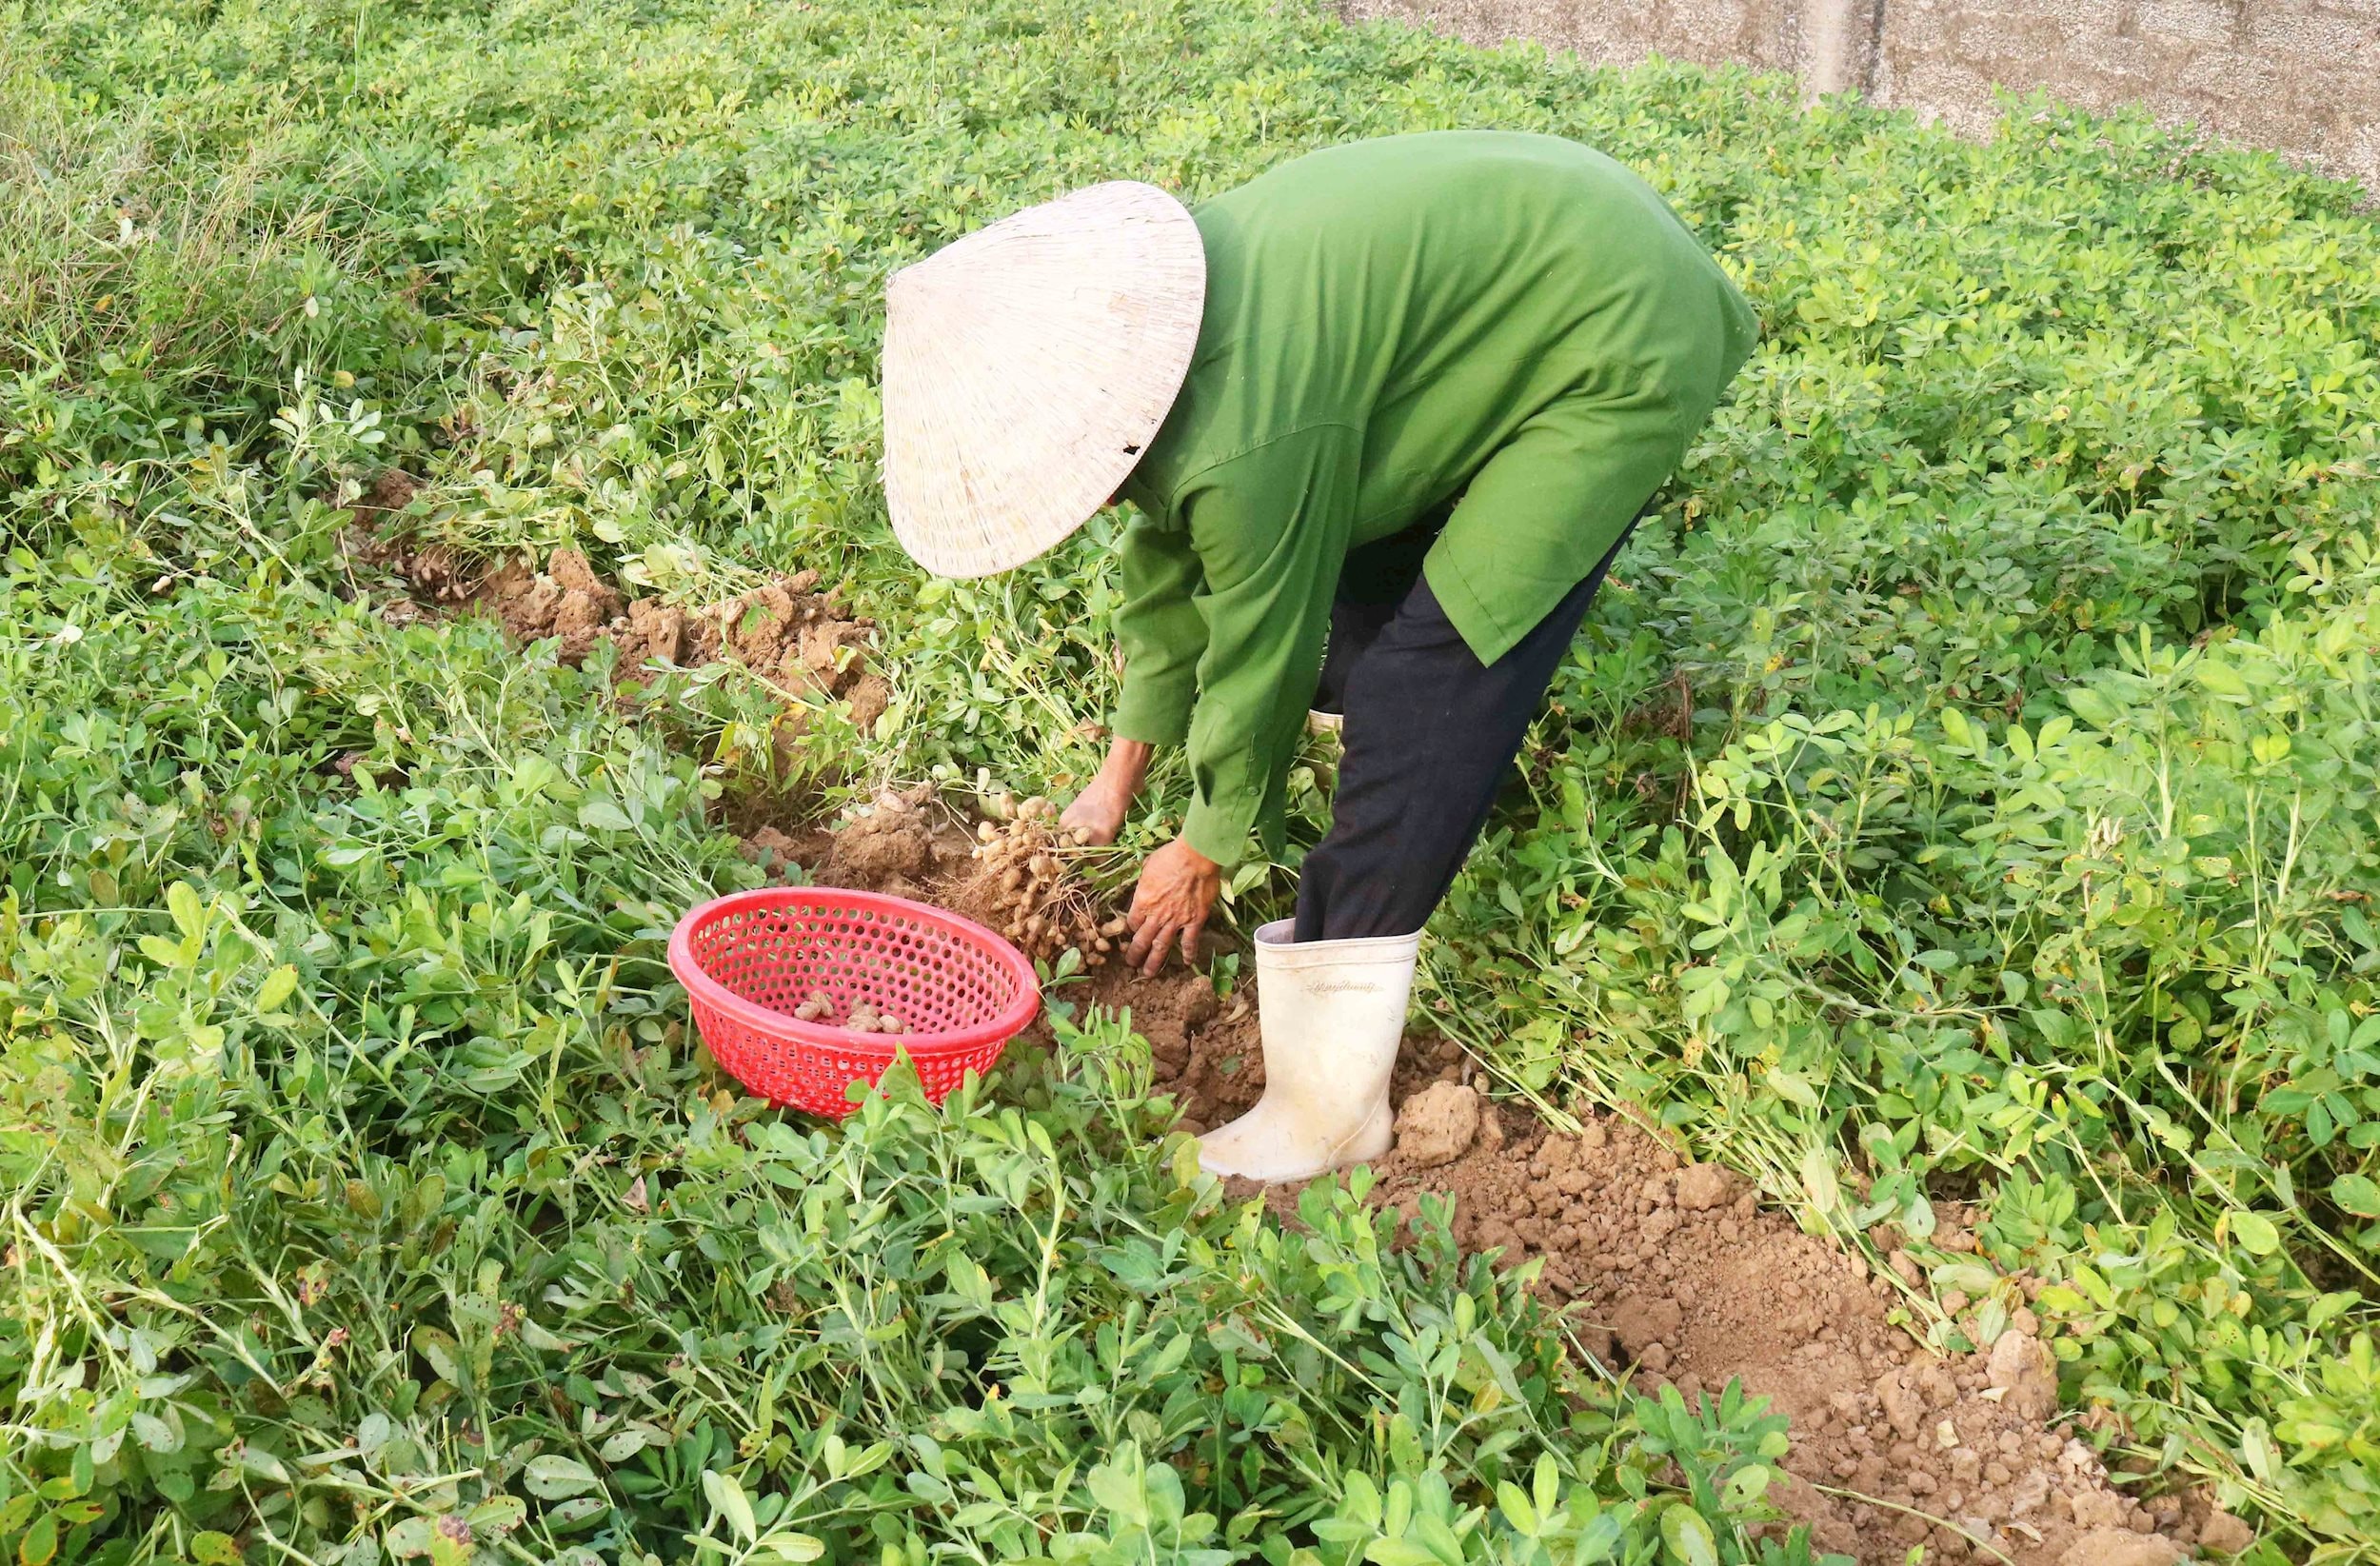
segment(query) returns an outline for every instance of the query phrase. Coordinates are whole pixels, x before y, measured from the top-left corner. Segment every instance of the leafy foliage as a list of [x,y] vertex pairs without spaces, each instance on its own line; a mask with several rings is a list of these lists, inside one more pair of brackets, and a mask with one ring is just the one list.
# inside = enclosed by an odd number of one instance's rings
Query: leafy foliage
[[[1916,1319],[1945,1341],[2041,1312],[2076,1402],[2103,1405],[2153,1461],[2209,1475],[2324,1559],[2368,1558],[2380,1490],[2369,1293],[2380,1226],[2380,1010],[2372,792],[2380,240],[2349,193],[2252,156],[2028,104],[1986,145],[1845,105],[1804,113],[1785,84],[1655,64],[1622,75],[1234,0],[1094,7],[565,0],[494,6],[71,0],[0,17],[0,1083],[9,1233],[0,1380],[16,1394],[0,1522],[21,1560],[520,1556],[847,1553],[1244,1552],[1295,1530],[1318,1558],[1752,1557],[1737,1530],[1775,1435],[1751,1412],[1628,1408],[1563,1382],[1526,1307],[1432,1240],[1393,1253],[1342,1193],[1318,1198],[1296,1242],[1174,1179],[1118,1040],[1096,1030],[956,1119],[875,1110],[845,1139],[795,1136],[721,1098],[690,1051],[656,942],[677,907],[752,876],[708,823],[769,708],[729,683],[664,683],[637,719],[602,701],[608,671],[515,656],[482,624],[387,624],[336,540],[341,505],[389,466],[424,481],[403,522],[477,557],[573,544],[640,588],[700,602],[793,564],[838,577],[883,624],[894,702],[858,751],[803,766],[944,782],[1080,777],[1108,686],[1106,521],[1035,567],[983,584],[920,584],[891,545],[876,493],[873,364],[885,273],[996,211],[1100,176],[1152,178],[1195,197],[1325,141],[1443,125],[1571,133],[1643,168],[1743,281],[1768,339],[1598,604],[1510,803],[1435,928],[1430,1003],[1517,1092],[1633,1100],[1854,1242],[1909,1249],[1926,1272]],[[1109,1344],[1183,1355],[1162,1395],[1103,1374]],[[1981,1197],[1975,1250],[1935,1247],[1930,1196]],[[1259,868],[1234,888],[1260,910],[1287,884]],[[865,1215],[909,1248],[843,1243]]]

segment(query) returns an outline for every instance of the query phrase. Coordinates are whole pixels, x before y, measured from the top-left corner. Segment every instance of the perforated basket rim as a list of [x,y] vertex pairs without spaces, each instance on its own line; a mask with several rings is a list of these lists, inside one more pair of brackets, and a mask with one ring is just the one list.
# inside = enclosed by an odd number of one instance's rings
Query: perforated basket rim
[[[1040,981],[1030,961],[1007,940],[979,922],[938,906],[887,894],[823,886],[779,886],[727,895],[694,906],[675,925],[667,946],[667,965],[694,1001],[759,1032],[859,1054],[882,1055],[888,1062],[903,1050],[920,1060],[972,1050],[1011,1039],[1032,1022],[1040,1008]],[[704,970],[692,953],[693,933],[718,919],[745,912],[766,912],[796,907],[869,910],[903,914],[958,937],[980,949],[1015,978],[1018,994],[993,1020],[966,1029],[887,1036],[803,1021],[736,995]]]

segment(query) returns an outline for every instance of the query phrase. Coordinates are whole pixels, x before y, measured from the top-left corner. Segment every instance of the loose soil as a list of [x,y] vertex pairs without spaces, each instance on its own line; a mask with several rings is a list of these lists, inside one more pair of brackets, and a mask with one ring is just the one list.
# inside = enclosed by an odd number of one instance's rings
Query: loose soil
[[[2165,1566],[2191,1552],[2233,1553],[2251,1541],[2245,1526],[2192,1496],[2137,1500],[2114,1485],[2095,1452],[2057,1412],[2055,1369],[2030,1311],[2021,1310],[1988,1353],[1937,1357],[1888,1318],[1897,1294],[1862,1258],[1805,1233],[1720,1166],[1686,1163],[1662,1141],[1618,1116],[1590,1120],[1577,1135],[1556,1131],[1525,1107],[1492,1101],[1471,1084],[1469,1060],[1452,1040],[1409,1037],[1392,1091],[1399,1105],[1397,1147],[1378,1165],[1372,1199],[1414,1218],[1425,1193],[1452,1196],[1457,1239],[1511,1266],[1539,1260],[1538,1288],[1597,1361],[1647,1393],[1670,1383],[1690,1400],[1738,1380],[1791,1418],[1790,1482],[1770,1494],[1791,1519],[1809,1524],[1817,1545],[1870,1566],[1899,1566],[1917,1544],[1930,1561],[2008,1561],[2019,1566]],[[1176,968],[1152,980],[1112,961],[1057,992],[1078,1005],[1128,1012],[1188,1130],[1213,1129],[1252,1105],[1263,1085],[1253,986],[1221,999],[1209,980]],[[801,841],[771,831],[747,840],[748,854],[800,862],[818,882],[889,891],[1005,919],[1009,904],[986,908],[978,841],[922,794],[883,797],[845,826]],[[1956,1250],[1971,1214],[1944,1203],[1935,1240]],[[1298,1190],[1233,1182],[1291,1219]],[[1064,899],[1071,929],[1080,892],[1043,891]]]

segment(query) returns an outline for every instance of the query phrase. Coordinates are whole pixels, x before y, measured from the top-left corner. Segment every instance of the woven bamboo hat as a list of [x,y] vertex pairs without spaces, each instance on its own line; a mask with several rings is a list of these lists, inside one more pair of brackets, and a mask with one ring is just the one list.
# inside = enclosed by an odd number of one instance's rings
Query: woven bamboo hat
[[891,278],[883,358],[884,484],[892,525],[901,545],[929,571],[960,579],[1018,567],[1065,539],[1108,501],[1156,435],[1179,392],[1196,343],[1204,301],[1204,249],[1191,215],[1175,198],[1147,184],[1119,182],[1097,185],[1015,214],[953,243]]

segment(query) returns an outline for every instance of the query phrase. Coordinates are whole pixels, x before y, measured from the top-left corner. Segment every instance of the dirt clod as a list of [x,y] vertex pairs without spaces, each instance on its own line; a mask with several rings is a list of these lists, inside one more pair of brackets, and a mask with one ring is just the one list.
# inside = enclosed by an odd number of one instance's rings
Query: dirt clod
[[2041,1419],[2053,1413],[2057,1405],[2057,1381],[2054,1358],[2046,1345],[2033,1337],[2012,1329],[2003,1333],[1991,1349],[1988,1365],[1989,1384],[2003,1393],[2002,1404],[2027,1418]]
[[1733,1178],[1723,1166],[1710,1163],[1690,1164],[1678,1174],[1676,1196],[1678,1206],[1694,1212],[1709,1211],[1729,1201],[1735,1194]]
[[2153,1534],[2145,1535],[2120,1529],[2101,1528],[2082,1536],[2058,1557],[2058,1566],[2171,1566],[2184,1558],[2181,1552],[2172,1541]]
[[2112,1531],[2123,1526],[2126,1514],[2125,1498],[2112,1491],[2090,1490],[2069,1496],[2069,1511],[2076,1527],[2088,1531]]
[[2241,1554],[2253,1544],[2255,1536],[2251,1528],[2240,1518],[2227,1512],[2213,1511],[2201,1521],[2198,1528],[2198,1542],[2203,1551],[2223,1556]]
[[624,610],[621,595],[596,576],[584,555],[574,549],[554,550],[545,572],[532,572],[518,565],[503,567],[484,580],[479,588],[482,599],[495,609],[515,640],[526,643],[556,638],[560,661],[573,665],[582,663]]
[[1481,1098],[1473,1088],[1457,1083],[1441,1082],[1430,1085],[1407,1100],[1397,1115],[1395,1152],[1398,1160],[1408,1168],[1434,1168],[1452,1161],[1469,1149],[1478,1135],[1481,1110]]
[[1874,1385],[1875,1398],[1894,1432],[1904,1439],[1915,1439],[1929,1409],[1928,1401],[1913,1381],[1911,1367],[1896,1366],[1880,1375]]
[[861,881],[872,887],[883,888],[896,879],[923,878],[935,862],[932,829],[917,807],[898,795],[880,798],[873,809],[834,836],[834,859],[840,877]]

